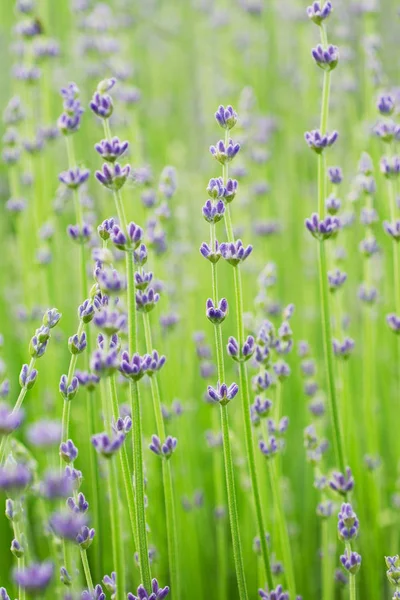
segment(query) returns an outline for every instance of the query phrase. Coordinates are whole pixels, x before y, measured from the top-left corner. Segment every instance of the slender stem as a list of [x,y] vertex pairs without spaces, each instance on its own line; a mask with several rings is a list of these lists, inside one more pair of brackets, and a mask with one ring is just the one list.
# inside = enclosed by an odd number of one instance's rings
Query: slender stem
[[239,593],[239,599],[243,600],[248,598],[245,578],[243,561],[240,538],[239,521],[237,509],[233,463],[231,445],[229,433],[229,427],[227,405],[221,405],[220,409],[221,413],[221,424],[222,428],[226,478],[227,492],[229,515],[232,539],[233,550],[236,573]]
[[[22,542],[22,537],[21,532],[18,521],[14,520],[13,521],[14,538],[23,545]],[[18,571],[21,571],[25,568],[25,556],[26,548],[24,548],[24,554],[20,557],[17,558]],[[25,589],[19,585],[18,590],[19,600],[25,600],[26,596],[25,593]]]
[[[400,316],[400,262],[399,258],[400,252],[400,246],[398,242],[393,242],[393,268],[395,295],[395,306],[396,314]],[[390,212],[392,222],[394,222],[396,218],[396,197],[395,184],[393,180],[389,179],[387,184],[389,200]]]
[[[137,521],[133,484],[131,470],[130,470],[126,444],[124,443],[121,448],[119,453],[121,470],[124,483],[125,490],[128,506],[129,519],[131,528],[132,536],[135,548],[137,547],[137,540],[136,519]],[[110,391],[112,407],[112,411],[114,420],[118,419],[119,415],[119,408],[115,375],[111,375],[110,378]]]
[[[162,474],[165,500],[167,539],[171,585],[172,592],[177,600],[180,596],[180,587],[178,561],[178,550],[177,529],[174,492],[172,481],[171,464],[170,460],[163,459],[162,464]],[[154,374],[150,379],[152,397],[158,437],[164,442],[166,435],[162,411],[162,406],[159,386],[157,374]],[[153,349],[151,328],[149,314],[143,312],[143,320],[147,353],[151,353]]]
[[[133,458],[136,500],[136,523],[140,572],[143,585],[147,591],[151,591],[151,573],[148,552],[147,532],[146,526],[143,458],[141,413],[139,389],[136,381],[130,381],[130,399],[133,424]],[[137,325],[136,304],[134,282],[134,267],[133,252],[130,247],[126,253],[127,300],[128,310],[128,337],[129,353],[131,357],[137,350]],[[120,191],[114,191],[114,200],[121,227],[126,231],[127,223]],[[106,139],[111,140],[111,132],[108,120],[103,118],[103,126]]]
[[274,457],[268,460],[270,480],[270,485],[274,501],[274,508],[276,512],[281,543],[287,583],[290,597],[294,599],[296,590],[292,556],[289,536],[283,506],[283,500],[281,492],[281,487],[277,477]]
[[139,564],[142,582],[146,590],[151,590],[151,574],[149,561],[145,511],[144,471],[143,466],[142,429],[140,399],[139,389],[137,382],[131,380],[130,385],[131,408],[133,424],[133,459],[136,500],[137,518],[137,527],[139,559]]
[[112,551],[114,567],[117,574],[117,587],[116,600],[125,600],[126,596],[125,587],[125,567],[123,541],[121,525],[119,500],[118,497],[118,478],[115,463],[115,457],[111,457],[108,462],[109,466],[109,474],[108,478],[110,501],[111,530],[112,542]]
[[[21,389],[18,397],[14,407],[11,414],[13,415],[20,410],[23,403],[25,397],[28,391],[28,388],[24,386]],[[11,434],[7,435],[3,436],[2,440],[0,444],[0,465],[4,462],[6,447]],[[37,359],[34,357],[32,357],[28,366],[28,375],[33,371]]]
[[329,523],[329,519],[324,519],[322,522],[322,582],[322,596],[323,600],[332,600],[333,586],[332,587],[333,571],[330,556],[330,544]]
[[83,568],[87,585],[90,592],[93,592],[94,588],[89,564],[86,550],[81,548],[80,551]]
[[339,415],[334,377],[333,350],[332,345],[331,322],[329,302],[329,295],[326,258],[325,242],[320,241],[318,245],[319,272],[320,286],[321,314],[324,354],[331,416],[333,431],[334,448],[336,460],[342,472],[345,473],[346,462]]

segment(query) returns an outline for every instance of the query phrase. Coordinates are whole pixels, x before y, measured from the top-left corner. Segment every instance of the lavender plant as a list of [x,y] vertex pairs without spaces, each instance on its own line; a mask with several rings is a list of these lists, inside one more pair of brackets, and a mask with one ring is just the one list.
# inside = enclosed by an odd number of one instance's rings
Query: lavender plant
[[[396,3],[325,1],[278,3],[258,0],[139,3],[83,0],[12,0],[0,4],[0,55],[3,67],[0,189],[0,494],[4,509],[0,524],[0,599],[128,600],[261,598],[266,600],[400,597],[398,532],[400,500],[396,420],[400,318],[399,239],[399,96],[395,52]],[[215,123],[223,135],[216,142]],[[200,209],[207,227],[199,225]]]

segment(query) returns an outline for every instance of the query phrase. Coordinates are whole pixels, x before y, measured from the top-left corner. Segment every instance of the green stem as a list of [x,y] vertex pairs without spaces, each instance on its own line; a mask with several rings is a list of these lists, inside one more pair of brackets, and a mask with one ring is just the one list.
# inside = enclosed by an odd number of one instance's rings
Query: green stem
[[329,303],[329,295],[326,258],[325,241],[320,241],[318,245],[319,272],[320,286],[321,316],[325,365],[328,389],[328,393],[333,431],[334,450],[337,463],[342,473],[345,473],[346,465],[344,447],[342,436],[336,393],[334,374],[333,353],[331,327],[331,319]]
[[81,548],[80,551],[83,568],[87,585],[90,592],[93,592],[94,588],[89,564],[86,550]]
[[[13,409],[11,414],[14,414],[19,411],[23,403],[25,397],[28,391],[28,387],[22,387],[21,389],[15,405]],[[3,436],[2,440],[0,444],[0,465],[4,462],[6,447],[11,434],[7,435]],[[34,368],[37,359],[34,357],[32,357],[28,366],[28,376]]]
[[329,549],[330,545],[329,524],[329,520],[325,518],[322,522],[322,592],[322,596],[323,600],[332,600],[333,596],[333,587],[332,583],[333,577],[333,571],[331,562],[330,557],[330,553]]
[[139,564],[142,582],[147,591],[151,591],[151,573],[148,554],[147,532],[146,527],[145,504],[144,476],[143,463],[142,432],[140,397],[138,385],[136,381],[130,381],[130,388],[131,409],[133,424],[133,457],[135,488],[136,497],[138,546],[139,556]]
[[296,590],[292,556],[289,536],[283,506],[283,501],[280,483],[277,477],[274,458],[270,458],[268,461],[270,480],[270,485],[274,501],[274,508],[276,512],[283,556],[283,560],[285,567],[286,579],[289,590],[289,594],[291,598],[295,598]]
[[[180,596],[180,583],[179,578],[178,555],[177,525],[176,520],[174,491],[172,481],[171,465],[170,460],[163,459],[162,464],[162,474],[165,500],[166,518],[167,540],[169,560],[171,587],[172,592],[177,600]],[[163,443],[166,437],[158,379],[157,374],[154,374],[150,379],[153,406],[156,422],[157,434]],[[146,344],[146,350],[149,354],[153,351],[152,337],[149,314],[143,312],[143,320]]]
[[116,457],[111,457],[108,462],[109,466],[109,474],[108,478],[110,502],[111,529],[112,543],[112,551],[114,567],[117,574],[117,587],[116,600],[125,600],[126,596],[125,585],[125,567],[123,541],[120,516],[120,509],[118,495],[118,478],[114,459]]
[[234,559],[240,600],[244,600],[248,598],[245,578],[243,561],[240,538],[239,522],[236,498],[234,474],[232,454],[229,432],[229,427],[227,405],[220,405],[221,417],[221,424],[222,428],[226,478],[228,505]]
[[[133,542],[136,550],[137,544],[137,540],[136,519],[137,521],[132,475],[129,465],[129,461],[127,451],[126,444],[125,442],[119,452],[120,460],[120,464],[125,490],[128,506],[128,510],[131,529]],[[112,411],[114,420],[117,420],[119,416],[119,407],[115,375],[110,376],[110,391],[112,407]]]

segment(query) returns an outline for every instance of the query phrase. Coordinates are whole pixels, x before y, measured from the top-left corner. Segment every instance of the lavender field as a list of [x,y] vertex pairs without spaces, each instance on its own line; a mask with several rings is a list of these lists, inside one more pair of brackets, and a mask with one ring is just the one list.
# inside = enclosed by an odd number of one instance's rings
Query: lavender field
[[400,399],[400,99],[398,47],[400,8],[395,0],[335,0],[308,4],[297,0],[0,0],[1,120],[0,200],[0,507],[0,600],[362,600],[400,599],[400,437],[397,429]]

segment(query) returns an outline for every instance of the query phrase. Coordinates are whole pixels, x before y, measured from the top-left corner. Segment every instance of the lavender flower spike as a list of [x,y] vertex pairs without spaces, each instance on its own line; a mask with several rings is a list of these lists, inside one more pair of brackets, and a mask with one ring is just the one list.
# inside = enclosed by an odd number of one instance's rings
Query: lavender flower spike
[[317,213],[313,213],[311,217],[305,220],[305,226],[313,236],[321,241],[324,241],[329,238],[335,236],[338,232],[340,228],[340,220],[336,217],[328,216],[321,220]]
[[227,351],[231,358],[237,362],[244,362],[250,359],[253,355],[255,351],[255,341],[253,336],[248,336],[243,344],[242,348],[239,348],[239,344],[235,338],[231,336],[228,341]]
[[356,552],[350,552],[346,551],[346,553],[340,556],[340,560],[344,569],[353,575],[357,573],[360,567],[361,563],[361,556]]
[[32,563],[23,569],[14,570],[13,575],[15,582],[29,593],[35,594],[36,593],[43,592],[48,586],[53,576],[54,570],[54,565],[50,562],[45,562],[41,563]]
[[111,458],[121,447],[124,442],[126,436],[123,432],[113,435],[111,438],[107,433],[103,432],[92,436],[91,440],[94,447],[97,452],[106,458]]
[[386,320],[387,323],[390,328],[394,333],[399,334],[400,332],[400,317],[398,317],[395,313],[391,313],[387,315]]
[[177,439],[172,437],[173,436],[168,436],[163,444],[161,442],[158,436],[153,435],[151,444],[149,445],[149,449],[156,454],[164,458],[168,459],[171,457],[177,446]]
[[59,174],[59,180],[66,185],[69,189],[76,189],[82,185],[88,180],[90,172],[86,169],[82,169],[78,167],[74,167],[67,170]]
[[105,161],[113,163],[125,153],[129,146],[128,141],[120,141],[118,137],[115,137],[110,140],[105,139],[96,144],[95,147],[96,150]]
[[338,132],[334,130],[331,134],[327,133],[323,134],[318,130],[313,130],[309,132],[306,132],[304,136],[308,146],[318,154],[322,154],[323,150],[333,145],[336,141],[338,137]]
[[237,266],[240,262],[244,262],[252,252],[253,248],[251,245],[244,247],[242,242],[240,239],[235,242],[227,243],[220,243],[220,251],[222,256],[227,262],[233,266]]
[[210,297],[206,303],[206,315],[209,320],[214,324],[221,324],[225,319],[227,315],[228,311],[228,304],[227,299],[223,298],[219,301],[218,306],[215,306],[213,301]]
[[394,241],[399,242],[400,240],[400,220],[397,220],[393,222],[383,221],[383,226],[385,231]]
[[289,600],[289,595],[288,593],[283,591],[283,589],[282,585],[278,585],[275,589],[269,592],[262,589],[259,589],[259,595],[262,600]]
[[308,18],[316,24],[320,26],[324,20],[328,18],[332,11],[332,5],[330,1],[325,2],[324,6],[321,1],[314,1],[311,6],[307,6],[307,12]]
[[161,588],[158,583],[157,579],[152,579],[152,585],[151,592],[146,591],[146,590],[142,584],[138,587],[137,592],[137,596],[132,593],[128,593],[127,600],[164,600],[169,593],[169,588],[168,586]]
[[21,409],[14,412],[8,405],[4,403],[0,403],[0,437],[3,435],[7,435],[12,432],[16,430],[22,423],[24,418],[24,414]]
[[346,542],[355,538],[358,534],[359,522],[356,515],[353,510],[351,504],[347,503],[343,503],[340,511],[338,515],[338,531],[339,539]]
[[379,96],[377,103],[377,108],[381,115],[388,116],[392,115],[394,111],[395,107],[395,101],[393,97],[389,94],[383,94]]
[[235,397],[239,390],[237,383],[232,383],[229,387],[224,383],[220,384],[218,381],[216,389],[211,386],[208,386],[208,396],[212,401],[220,403],[222,405],[226,405]]
[[326,71],[331,71],[336,68],[339,60],[339,54],[337,46],[329,45],[325,50],[320,43],[317,47],[312,49],[312,55],[317,65],[321,68]]
[[216,119],[221,128],[229,130],[235,126],[237,122],[237,114],[234,110],[230,104],[226,108],[221,104],[215,114]]
[[111,190],[116,191],[120,190],[125,183],[130,173],[131,169],[130,165],[125,165],[123,168],[119,163],[115,162],[115,163],[110,165],[106,163],[103,164],[101,171],[96,171],[95,175],[98,181],[105,187]]
[[345,495],[354,489],[354,479],[352,475],[351,469],[347,466],[345,475],[339,472],[334,472],[329,482],[329,485],[331,489],[342,495]]
[[232,161],[238,153],[240,149],[240,144],[237,143],[233,143],[232,139],[229,139],[227,146],[221,139],[215,146],[210,146],[210,152],[219,163],[223,165],[227,163]]

